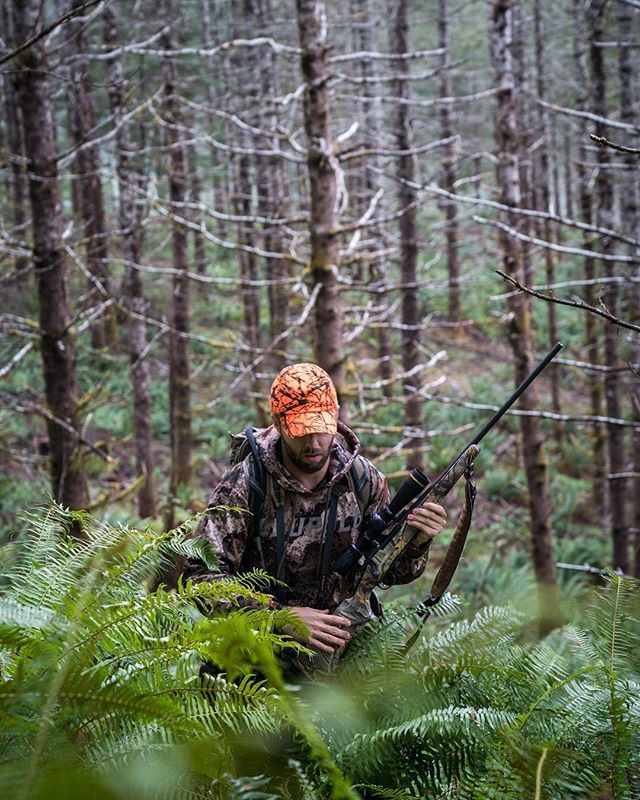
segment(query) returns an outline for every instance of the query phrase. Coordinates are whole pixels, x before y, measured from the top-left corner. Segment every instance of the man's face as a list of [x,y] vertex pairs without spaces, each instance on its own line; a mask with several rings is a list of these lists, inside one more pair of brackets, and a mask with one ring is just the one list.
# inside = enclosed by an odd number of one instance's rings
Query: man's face
[[313,433],[298,437],[289,437],[280,426],[280,432],[284,453],[297,469],[306,474],[312,474],[322,470],[327,463],[329,458],[334,438],[334,434],[320,433]]

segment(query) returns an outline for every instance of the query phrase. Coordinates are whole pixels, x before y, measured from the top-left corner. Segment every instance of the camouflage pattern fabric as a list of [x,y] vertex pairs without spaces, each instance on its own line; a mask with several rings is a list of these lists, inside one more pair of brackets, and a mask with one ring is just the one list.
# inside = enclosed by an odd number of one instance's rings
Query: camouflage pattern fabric
[[[315,489],[310,490],[286,470],[280,458],[280,435],[273,426],[258,432],[256,439],[267,474],[276,478],[283,495],[286,541],[286,579],[288,590],[286,605],[333,609],[354,593],[359,577],[358,571],[344,577],[335,573],[335,563],[340,554],[359,536],[363,522],[356,496],[349,488],[347,473],[360,448],[357,436],[342,423],[338,423],[338,431],[333,444],[327,476]],[[248,482],[251,456],[225,473],[209,499],[208,508],[197,527],[196,536],[207,538],[219,558],[219,572],[210,572],[200,563],[189,565],[186,576],[201,580],[215,580],[261,567],[261,559],[253,538],[251,517],[247,510]],[[330,491],[335,484],[344,488],[339,498],[330,569],[324,590],[320,589],[319,565]],[[261,538],[266,570],[272,575],[276,575],[276,550],[275,501],[271,487],[272,481],[268,480],[262,515]],[[408,549],[393,569],[394,573],[387,582],[406,583],[418,577],[427,565],[427,544]],[[373,514],[389,501],[385,478],[370,462],[366,462],[370,470],[372,493],[366,515]]]
[[339,407],[335,388],[328,373],[318,366],[310,363],[298,363],[284,368],[274,379],[270,393],[270,411],[278,416],[287,435],[297,437],[313,433],[326,433],[335,434],[337,429],[337,419]]

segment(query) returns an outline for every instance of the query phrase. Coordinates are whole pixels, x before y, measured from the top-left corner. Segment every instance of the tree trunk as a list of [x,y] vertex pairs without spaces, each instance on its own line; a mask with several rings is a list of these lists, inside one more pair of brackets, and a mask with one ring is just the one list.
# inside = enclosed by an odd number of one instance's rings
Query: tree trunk
[[[28,160],[29,193],[33,225],[33,254],[39,306],[40,345],[48,410],[56,419],[47,420],[49,440],[53,497],[64,506],[76,509],[86,507],[89,498],[78,434],[79,420],[75,374],[75,350],[66,292],[66,282],[62,238],[62,224],[55,144],[53,113],[48,77],[49,73],[45,40],[40,40],[15,58],[16,84],[22,113],[25,154]],[[16,43],[23,43],[41,28],[39,16],[41,8],[40,0],[14,0]]]
[[345,362],[343,338],[343,312],[338,279],[339,260],[338,217],[341,198],[339,190],[340,168],[335,155],[332,132],[326,36],[326,9],[324,0],[296,0],[299,37],[302,53],[301,66],[305,83],[304,106],[304,122],[308,145],[307,159],[310,212],[310,267],[312,282],[321,286],[315,309],[316,331],[315,353],[317,363],[329,373],[335,385],[341,404],[341,418],[346,420],[345,375]]
[[[199,229],[193,231],[193,245],[197,274],[205,277],[207,270],[206,238],[200,228],[203,218],[201,211],[196,211],[194,215],[194,220]],[[201,204],[202,190],[202,179],[197,164],[197,153],[194,148],[191,154],[191,202],[195,205]],[[199,283],[201,295],[206,298],[208,294],[207,284],[203,282]]]
[[[640,579],[640,384],[636,375],[631,387],[632,417],[637,425],[632,434],[632,454],[630,459],[631,471],[635,476],[631,481],[630,504],[631,525],[634,532],[632,574]],[[637,125],[640,111],[638,104],[637,76],[640,66],[637,48],[621,45],[619,53],[620,99],[620,119],[628,124]],[[621,199],[622,226],[624,233],[635,238],[636,242],[640,242],[640,187],[638,183],[638,156],[624,155],[623,160],[627,168]],[[630,6],[621,3],[618,10],[618,24],[621,42],[627,41],[633,26],[634,13]],[[640,285],[636,282],[628,286],[628,300],[629,318],[637,323],[640,318]],[[629,255],[636,259],[629,267],[629,275],[640,281],[640,247],[629,245]],[[630,363],[640,365],[640,336],[629,337]]]
[[[128,348],[133,400],[133,430],[138,474],[144,478],[137,496],[139,517],[153,517],[156,513],[156,495],[154,475],[153,433],[151,419],[152,402],[151,397],[149,364],[146,354],[148,344],[145,318],[147,309],[139,265],[139,220],[136,208],[134,188],[138,179],[133,159],[134,150],[129,125],[123,122],[125,111],[125,84],[121,59],[119,53],[108,61],[108,87],[111,113],[118,128],[116,136],[116,168],[119,184],[119,207],[118,212],[119,226],[122,231],[122,248],[125,262],[124,301],[127,310]],[[117,22],[113,4],[105,6],[103,40],[108,49],[115,50],[118,45]]]
[[[589,110],[587,61],[586,57],[583,2],[579,0],[574,0],[573,15],[575,24],[573,53],[576,93],[575,105],[577,110],[585,112]],[[591,431],[592,457],[592,496],[595,513],[602,518],[608,517],[608,501],[606,489],[607,461],[604,430],[600,423],[593,423]],[[588,136],[589,126],[581,122],[579,139],[580,143],[576,169],[581,220],[589,225],[593,220],[591,178],[587,164],[589,159]],[[585,340],[587,361],[595,365],[600,364],[599,325],[594,315],[585,313]],[[591,416],[598,417],[604,416],[604,396],[600,374],[594,370],[587,373],[589,387]],[[585,303],[592,305],[597,305],[596,288],[593,284],[596,274],[595,257],[585,257],[584,267],[585,287]],[[592,235],[587,232],[581,245],[584,250],[593,251]]]
[[[538,122],[542,137],[542,142],[539,152],[539,173],[536,181],[540,202],[538,206],[541,210],[552,214],[557,212],[554,201],[552,173],[548,149],[551,143],[551,126],[548,111],[539,105]],[[541,0],[534,0],[534,32],[537,94],[540,99],[546,98],[546,82],[545,69],[546,61],[544,49],[545,33],[543,29]],[[552,409],[558,415],[562,414],[560,387],[560,371],[557,365],[551,364],[549,368],[549,376],[551,387]],[[557,308],[556,303],[547,303],[548,341],[550,348],[558,341]],[[556,253],[549,248],[544,248],[547,285],[555,284],[556,264]],[[542,232],[545,242],[554,243],[557,239],[556,226],[547,218],[542,221]],[[560,419],[553,422],[554,438],[558,444],[564,440],[564,427]]]
[[[612,543],[613,547],[613,566],[629,573],[629,537],[625,514],[626,506],[626,492],[624,440],[624,427],[611,423],[607,423],[607,441],[609,460],[609,475],[608,480]],[[589,30],[592,97],[592,112],[605,118],[607,111],[604,60],[600,43],[604,36],[603,17],[606,4],[605,0],[594,0],[589,9]],[[608,323],[605,328],[605,361],[607,368],[605,375],[605,401],[608,419],[616,419],[621,417],[620,380],[622,362],[618,355],[618,327]],[[615,226],[613,215],[613,187],[607,166],[610,161],[608,148],[600,147],[597,151],[598,169],[596,177],[597,224],[602,227],[611,228]],[[618,286],[613,281],[603,288],[601,301],[612,315],[618,316]],[[605,236],[600,242],[600,251],[607,254],[613,254],[613,240]],[[614,278],[613,261],[603,261],[604,275],[609,278]],[[607,130],[603,123],[595,121],[595,134],[606,138]]]
[[[414,156],[410,153],[412,142],[409,106],[406,102],[398,102],[395,120],[395,140],[399,154],[396,159],[396,173],[398,180],[398,198],[401,214],[399,221],[400,245],[400,272],[402,287],[402,361],[404,374],[405,424],[410,432],[407,448],[406,469],[422,468],[424,440],[422,412],[423,402],[418,393],[422,384],[420,369],[420,333],[422,318],[417,279],[417,248],[416,193],[412,186],[415,181],[415,167]],[[399,0],[389,4],[389,14],[390,52],[396,54],[409,53],[407,0]],[[397,78],[393,81],[393,95],[400,101],[410,99],[410,82],[403,77],[409,69],[409,61],[399,60],[393,63]]]
[[[22,131],[21,113],[15,80],[16,76],[9,63],[3,71],[2,75],[4,90],[4,106],[8,148],[11,165],[9,176],[9,192],[11,201],[14,231],[13,236],[17,239],[26,237],[25,225],[26,185],[26,179],[24,165],[24,149]],[[12,5],[9,0],[2,0],[2,20],[8,42],[14,39],[13,32]],[[14,267],[16,274],[21,281],[26,277],[25,271],[29,266],[29,260],[24,254],[18,254],[14,261]]]
[[[444,208],[446,220],[446,227],[448,290],[448,318],[458,331],[461,320],[460,276],[459,255],[459,231],[457,203],[454,199],[444,198],[441,203]],[[452,61],[447,0],[438,0],[438,18],[439,46],[443,51],[441,58],[441,71],[439,88],[440,98],[448,98],[453,96]],[[455,184],[457,176],[456,165],[456,144],[452,142],[446,145],[442,166],[442,175],[440,184],[448,193],[455,194]],[[447,139],[454,137],[455,129],[452,104],[447,102],[442,104],[440,113],[442,138]]]
[[[498,93],[497,99],[496,134],[498,149],[497,177],[501,203],[516,210],[521,204],[518,131],[516,112],[516,90],[513,67],[513,12],[510,0],[493,0],[491,37],[492,51]],[[543,629],[556,624],[560,618],[555,566],[552,548],[551,517],[551,502],[547,466],[543,448],[543,439],[538,420],[532,416],[521,416],[523,456],[529,493],[533,562],[540,595],[540,616]],[[532,340],[533,336],[530,298],[522,292],[511,296],[507,301],[510,314],[509,339],[515,362],[515,383],[519,384],[532,369]],[[503,234],[501,238],[504,271],[523,283],[524,273],[521,241]],[[537,409],[537,392],[534,384],[521,398],[520,403],[525,410]],[[519,221],[516,213],[507,212],[507,226],[518,229]]]
[[[91,81],[85,36],[85,21],[77,17],[69,21],[73,53],[70,76],[72,90],[71,111],[72,115],[70,128],[78,151],[75,158],[78,194],[86,244],[86,265],[89,276],[88,308],[92,308],[110,299],[110,284],[108,268],[108,251],[99,155],[98,147],[85,147],[95,133],[95,117],[91,95]],[[91,324],[92,343],[95,349],[103,348],[114,343],[117,335],[115,309],[111,306]],[[84,0],[71,0],[72,9],[82,7]]]
[[[180,488],[188,486],[191,478],[192,441],[190,395],[190,364],[188,339],[189,321],[188,237],[186,227],[176,218],[185,216],[186,182],[186,158],[185,147],[179,130],[180,116],[177,109],[174,64],[169,56],[164,65],[164,115],[169,173],[170,206],[173,215],[172,224],[173,281],[172,302],[172,328],[170,338],[170,367],[169,376],[171,456],[170,503],[165,522],[167,527],[175,527],[174,503]],[[164,50],[173,50],[173,43],[168,33],[161,38]]]
[[[290,301],[288,281],[290,274],[289,264],[285,258],[270,257],[265,261],[268,281],[269,333],[271,342],[286,330],[289,323],[289,305]],[[287,214],[290,205],[285,186],[286,182],[282,162],[278,156],[270,156],[260,166],[260,177],[258,181],[258,210],[265,218],[281,219]],[[279,96],[281,83],[275,54],[269,49],[263,63],[255,60],[255,69],[261,73],[263,95],[268,99],[260,108],[260,129],[274,133],[265,137],[265,145],[277,149],[279,142],[277,134],[278,118],[272,98]],[[281,224],[265,224],[263,233],[265,251],[273,253],[284,253],[285,247]],[[279,347],[269,355],[269,363],[274,374],[280,371],[286,364],[285,348]],[[273,11],[271,3],[267,2],[262,12],[267,18],[273,25]]]
[[[383,393],[388,399],[392,397],[394,377],[391,338],[388,324],[389,308],[387,289],[387,261],[382,224],[368,228],[365,237],[371,241],[370,251],[369,288],[376,291],[375,300],[377,323],[375,329],[378,364]],[[364,55],[359,61],[359,76],[363,81],[360,93],[359,116],[360,129],[365,142],[375,146],[384,136],[381,124],[384,117],[380,96],[379,70],[375,61]],[[381,50],[378,32],[380,25],[380,14],[375,0],[351,0],[352,26],[355,50],[366,54]],[[383,166],[380,157],[374,153],[360,170],[364,175],[362,187],[365,209],[382,187],[382,181],[376,171]],[[380,202],[375,211],[375,219],[381,217]]]

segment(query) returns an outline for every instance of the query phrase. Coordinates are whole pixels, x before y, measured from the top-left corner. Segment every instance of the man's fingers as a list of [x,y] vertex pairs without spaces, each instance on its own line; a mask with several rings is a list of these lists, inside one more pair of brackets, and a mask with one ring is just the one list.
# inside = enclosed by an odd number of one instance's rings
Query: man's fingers
[[423,533],[433,538],[443,529],[446,523],[447,517],[445,509],[437,503],[427,502],[423,506],[413,509],[407,518],[407,522],[411,525],[417,528]]
[[326,652],[333,652],[344,647],[352,635],[345,629],[351,626],[351,621],[346,618],[333,615],[326,609],[316,609],[308,607],[296,607],[291,609],[296,615],[309,629],[309,634],[304,641],[313,646]]

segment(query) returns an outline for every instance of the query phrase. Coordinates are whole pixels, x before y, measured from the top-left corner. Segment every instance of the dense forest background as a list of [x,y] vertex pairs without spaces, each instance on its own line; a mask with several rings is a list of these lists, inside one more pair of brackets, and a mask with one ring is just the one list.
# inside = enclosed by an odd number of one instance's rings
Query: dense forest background
[[[490,602],[543,613],[553,627],[586,605],[603,568],[640,577],[640,251],[640,82],[640,5],[634,0],[492,0],[347,0],[343,2],[198,0],[150,2],[1,0],[0,64],[3,108],[0,118],[1,412],[0,541],[6,584],[30,539],[23,518],[52,498],[64,508],[89,511],[118,540],[118,525],[161,534],[197,516],[228,463],[229,433],[269,422],[267,392],[276,370],[293,361],[314,360],[330,372],[340,393],[342,415],[395,488],[408,469],[419,466],[432,475],[441,470],[558,339],[565,349],[485,441],[476,465],[479,493],[470,544],[453,587],[474,612]],[[388,592],[410,606],[425,594],[427,582]],[[626,797],[614,779],[599,796]],[[65,525],[83,540],[81,514]],[[439,564],[447,539],[434,545],[432,563]],[[447,507],[454,520],[462,499],[451,496]]]

